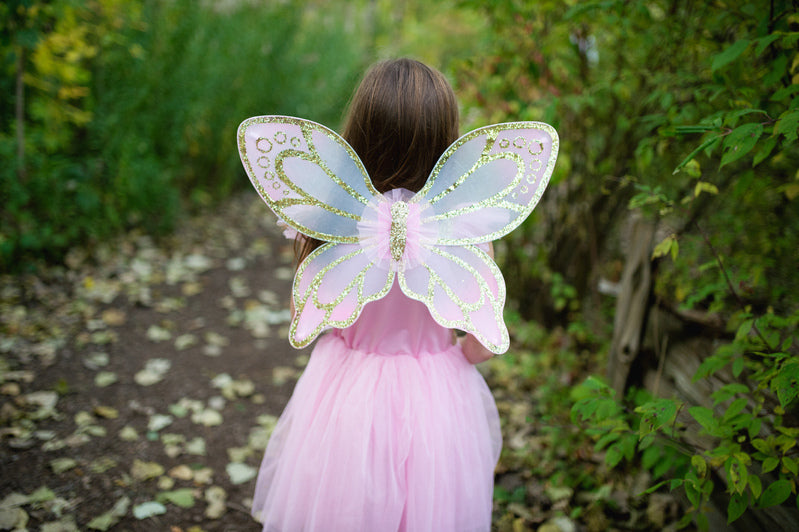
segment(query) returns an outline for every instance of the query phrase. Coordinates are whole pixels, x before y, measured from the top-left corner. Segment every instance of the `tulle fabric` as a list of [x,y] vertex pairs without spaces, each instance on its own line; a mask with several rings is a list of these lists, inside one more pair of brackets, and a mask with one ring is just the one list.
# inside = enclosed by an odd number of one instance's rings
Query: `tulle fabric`
[[272,435],[258,476],[252,513],[263,521],[265,531],[424,531],[481,532],[490,530],[494,469],[501,446],[498,416],[493,398],[481,375],[465,358],[459,346],[451,345],[451,332],[435,324],[424,306],[405,297],[395,285],[385,299],[367,305],[361,318],[349,329],[332,331],[319,340],[287,406]]

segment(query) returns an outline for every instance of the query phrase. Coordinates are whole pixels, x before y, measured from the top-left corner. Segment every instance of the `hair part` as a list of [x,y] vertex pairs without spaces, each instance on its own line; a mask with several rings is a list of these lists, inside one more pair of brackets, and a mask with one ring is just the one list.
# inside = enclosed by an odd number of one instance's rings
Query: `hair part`
[[[459,118],[457,102],[453,89],[442,73],[416,60],[403,58],[378,62],[368,70],[355,92],[351,100],[342,135],[359,156],[375,187],[381,194],[396,188],[404,188],[416,193],[423,187],[430,173],[443,152],[458,138]],[[299,235],[295,243],[295,253],[299,264],[323,242]]]

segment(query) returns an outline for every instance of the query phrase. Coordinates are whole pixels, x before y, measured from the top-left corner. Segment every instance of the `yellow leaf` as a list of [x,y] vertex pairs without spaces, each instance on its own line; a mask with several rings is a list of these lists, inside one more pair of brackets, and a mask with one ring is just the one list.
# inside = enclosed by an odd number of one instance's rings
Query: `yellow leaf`
[[698,181],[695,187],[694,196],[697,197],[703,192],[707,192],[713,194],[718,194],[718,188],[714,184],[702,181]]
[[656,259],[654,258],[660,257],[672,252],[672,248],[676,243],[676,235],[671,234],[658,244],[655,247],[652,253],[651,259]]
[[784,186],[783,191],[788,200],[791,201],[795,199],[799,194],[799,184],[793,183]]

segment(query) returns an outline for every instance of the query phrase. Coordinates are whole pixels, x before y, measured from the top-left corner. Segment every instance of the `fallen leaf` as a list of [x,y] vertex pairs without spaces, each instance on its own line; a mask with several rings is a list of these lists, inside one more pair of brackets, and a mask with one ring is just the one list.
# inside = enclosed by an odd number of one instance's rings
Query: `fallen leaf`
[[155,325],[151,325],[148,329],[146,333],[147,338],[154,342],[158,342],[170,340],[173,334],[168,330],[162,327]]
[[96,418],[88,412],[84,411],[79,411],[74,417],[75,424],[81,427],[89,425],[95,422]]
[[181,418],[185,418],[188,414],[188,409],[185,405],[179,404],[171,404],[168,408],[169,412],[176,417]]
[[126,320],[126,313],[123,311],[118,309],[112,308],[113,309],[108,309],[102,312],[101,318],[107,325],[112,326],[119,326],[124,324]]
[[29,495],[28,502],[30,504],[37,504],[47,502],[52,500],[56,498],[55,494],[50,488],[46,486],[42,486]]
[[191,419],[194,423],[203,425],[208,427],[213,426],[221,425],[223,421],[221,413],[215,410],[209,408],[192,414]]
[[181,292],[184,296],[189,297],[196,295],[202,292],[203,287],[200,282],[188,282],[183,284],[181,288]]
[[119,435],[120,439],[127,441],[136,441],[139,437],[138,433],[135,428],[129,426],[125,426],[120,430]]
[[149,501],[133,507],[133,514],[137,519],[141,520],[166,513],[167,509],[163,504],[155,501]]
[[69,515],[57,521],[45,523],[40,527],[40,532],[80,532],[74,520],[74,516]]
[[157,414],[153,414],[150,418],[148,422],[148,430],[157,432],[166,427],[172,424],[173,420],[172,416]]
[[0,508],[0,530],[25,530],[29,519],[27,512],[21,508]]
[[226,512],[226,502],[227,494],[224,489],[218,486],[212,486],[205,490],[205,499],[208,504],[205,511],[205,516],[211,519],[218,519]]
[[283,266],[285,267],[279,267],[274,270],[274,275],[276,279],[281,280],[291,280],[294,276],[294,271],[292,268]]
[[258,299],[267,305],[271,305],[275,306],[279,304],[279,300],[276,293],[272,291],[268,290],[263,290],[258,293]]
[[273,368],[272,375],[272,384],[275,386],[281,386],[287,383],[288,381],[297,377],[299,373],[296,369],[291,367],[285,366],[279,366]]
[[106,531],[117,523],[120,520],[116,517],[109,511],[102,514],[92,519],[87,525],[88,528],[95,530]]
[[204,346],[203,345],[202,353],[207,356],[214,357],[218,357],[222,355],[222,348],[218,346],[209,344]]
[[113,458],[106,456],[97,459],[92,462],[89,467],[92,472],[100,474],[105,472],[117,466],[117,462]]
[[98,373],[95,377],[94,381],[96,386],[101,387],[106,387],[117,382],[118,378],[117,374],[113,372],[104,371]]
[[93,352],[83,358],[83,363],[85,367],[92,370],[96,370],[109,364],[109,357],[108,353],[102,352]]
[[190,488],[182,488],[177,490],[161,492],[157,495],[157,499],[159,502],[168,501],[182,508],[189,508],[193,507],[195,503],[194,494],[194,490]]
[[226,471],[230,479],[233,484],[241,484],[247,482],[255,477],[258,471],[253,467],[243,463],[229,463],[226,467]]
[[228,285],[233,296],[239,298],[248,297],[251,292],[244,278],[239,276],[229,278]]
[[0,387],[0,391],[3,395],[16,396],[20,395],[21,389],[18,383],[12,382],[11,383],[7,383]]
[[181,480],[185,480],[187,481],[193,478],[194,474],[191,468],[184,464],[173,467],[167,474],[171,477]]
[[118,342],[118,335],[115,331],[107,330],[103,330],[92,333],[90,339],[91,343],[99,345],[106,345],[112,343]]
[[94,408],[94,413],[98,416],[108,419],[116,419],[119,415],[118,410],[112,407],[99,405]]
[[171,367],[172,362],[168,359],[157,358],[148,360],[145,364],[145,368],[135,374],[134,379],[136,383],[142,386],[149,386],[157,383],[161,381],[166,373]]
[[217,411],[221,410],[225,407],[226,401],[224,397],[218,396],[214,396],[208,399],[208,406],[212,409]]
[[187,256],[185,261],[185,265],[192,270],[198,273],[200,273],[209,269],[213,266],[213,261],[206,256],[199,254],[192,254]]
[[195,455],[206,456],[206,444],[205,440],[201,437],[195,437],[185,445],[185,452],[189,454]]
[[175,348],[179,351],[184,350],[196,344],[198,340],[196,336],[189,333],[178,336],[175,341]]
[[29,496],[18,492],[12,492],[0,501],[0,509],[4,509],[26,505],[29,501]]
[[234,257],[226,260],[226,268],[230,271],[240,271],[246,268],[246,259],[242,257]]
[[197,484],[209,484],[213,477],[213,469],[206,467],[193,471],[193,481]]
[[61,474],[73,468],[77,465],[77,461],[74,459],[66,457],[51,460],[49,464],[54,473]]
[[131,476],[137,480],[147,480],[162,475],[164,472],[164,468],[160,464],[153,462],[145,462],[139,459],[135,459],[131,469]]
[[88,523],[87,527],[96,530],[105,531],[107,530],[119,522],[120,518],[126,515],[130,506],[131,501],[129,497],[123,495],[114,505],[111,510],[93,519]]
[[232,462],[243,462],[253,454],[253,450],[248,447],[233,447],[227,449],[228,458]]

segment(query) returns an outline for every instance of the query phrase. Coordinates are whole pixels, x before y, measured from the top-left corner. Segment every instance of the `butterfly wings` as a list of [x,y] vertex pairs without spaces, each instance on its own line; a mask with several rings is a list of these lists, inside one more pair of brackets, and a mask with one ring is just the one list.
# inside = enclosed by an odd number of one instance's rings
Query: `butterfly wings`
[[[479,244],[499,238],[517,227],[535,207],[551,176],[558,150],[558,137],[552,126],[534,122],[504,123],[479,129],[462,136],[442,155],[423,189],[414,195],[388,194],[382,197],[374,188],[359,158],[345,141],[324,126],[296,118],[274,116],[249,118],[239,126],[238,140],[242,162],[255,188],[275,213],[300,233],[328,242],[313,252],[298,268],[293,291],[296,310],[289,339],[296,348],[309,344],[326,327],[347,327],[355,321],[366,303],[387,295],[396,273],[403,293],[426,304],[439,324],[473,333],[488,348],[497,354],[508,349],[508,335],[502,317],[506,288],[499,269]],[[400,256],[380,252],[381,234],[388,249],[389,238],[401,237]]]
[[445,151],[422,190],[410,201],[428,205],[426,224],[435,226],[438,236],[425,263],[412,269],[398,272],[399,282],[406,295],[426,303],[436,321],[447,327],[462,329],[475,335],[487,348],[498,354],[508,349],[508,335],[502,315],[506,295],[504,279],[493,260],[476,245],[500,238],[522,223],[539,201],[552,173],[557,155],[559,142],[554,127],[533,121],[493,125],[470,132],[459,139]]
[[357,223],[364,208],[371,198],[377,194],[360,160],[350,146],[334,132],[319,124],[305,120],[282,116],[261,116],[247,119],[238,128],[238,146],[242,162],[253,185],[274,212],[289,225],[301,233],[329,242],[357,243]]

